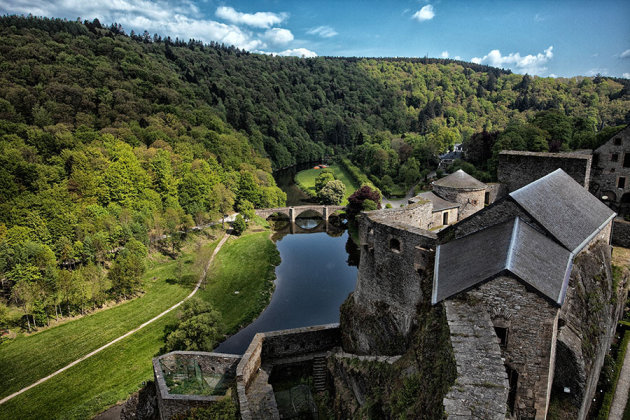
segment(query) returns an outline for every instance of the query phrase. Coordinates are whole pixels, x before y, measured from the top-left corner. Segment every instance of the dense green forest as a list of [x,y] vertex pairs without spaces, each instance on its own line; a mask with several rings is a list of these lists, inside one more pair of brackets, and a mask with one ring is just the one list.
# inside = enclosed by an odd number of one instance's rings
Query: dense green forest
[[253,54],[228,46],[166,38],[149,34],[126,34],[119,25],[28,17],[0,16],[0,278],[10,286],[9,295],[39,325],[59,310],[73,313],[111,298],[128,297],[140,289],[141,262],[150,247],[162,246],[165,252],[176,253],[182,230],[216,219],[231,209],[283,205],[286,199],[271,177],[271,170],[345,153],[383,190],[412,185],[435,164],[437,154],[462,141],[483,176],[492,177],[493,155],[499,147],[555,151],[595,146],[606,135],[605,129],[630,122],[630,80],[601,77],[561,79],[529,77],[494,68],[452,60],[430,59],[295,58]]

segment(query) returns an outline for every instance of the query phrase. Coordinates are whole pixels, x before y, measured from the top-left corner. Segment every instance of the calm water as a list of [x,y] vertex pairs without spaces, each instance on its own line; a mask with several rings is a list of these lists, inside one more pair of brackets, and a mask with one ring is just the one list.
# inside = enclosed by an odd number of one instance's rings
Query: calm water
[[287,206],[296,206],[312,204],[309,197],[294,183],[294,178],[296,173],[302,170],[311,168],[317,163],[307,163],[298,165],[277,171],[273,173],[277,186],[280,188],[287,194]]
[[[276,234],[276,242],[282,261],[276,269],[275,289],[270,304],[254,322],[229,338],[214,350],[218,352],[240,354],[244,353],[255,333],[339,322],[339,308],[350,292],[354,291],[357,275],[357,268],[349,265],[347,261],[353,259],[346,250],[355,248],[349,242],[348,231],[338,229],[332,232]],[[298,220],[298,227],[294,227],[293,232],[320,226],[312,230],[321,230],[325,224],[322,220],[312,219]]]

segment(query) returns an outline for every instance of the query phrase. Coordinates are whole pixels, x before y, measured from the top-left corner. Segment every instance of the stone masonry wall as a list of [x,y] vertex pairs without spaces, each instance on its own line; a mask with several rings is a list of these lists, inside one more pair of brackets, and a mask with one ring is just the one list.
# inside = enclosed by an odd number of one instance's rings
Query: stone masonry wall
[[514,191],[550,173],[559,168],[561,168],[577,182],[581,185],[588,189],[590,179],[592,156],[566,153],[547,153],[512,151],[500,151],[497,173],[499,182],[506,185],[508,192]]
[[[435,243],[436,234],[401,223],[389,221],[383,212],[371,212],[361,215],[359,230],[361,249],[361,259],[356,287],[354,292],[341,308],[342,343],[345,351],[358,354],[373,354],[394,355],[404,353],[408,345],[409,335],[412,329],[416,306],[422,299],[428,299],[431,293],[430,282],[426,282],[428,274],[425,269],[431,266],[426,260],[432,256]],[[421,286],[424,279],[425,289]]]
[[499,340],[496,335],[489,314],[461,300],[445,301],[446,315],[451,335],[451,343],[457,367],[457,377],[455,382],[444,399],[444,408],[446,415],[449,420],[472,418],[494,420],[504,420],[506,416],[509,386],[506,371],[503,363]]
[[[594,158],[595,160],[591,182],[590,191],[599,198],[605,195],[608,197],[608,201],[614,205],[618,205],[623,195],[630,192],[630,167],[624,167],[624,163],[625,155],[630,153],[630,126],[617,134],[610,140],[594,151]],[[619,177],[626,177],[625,185],[619,189]]]
[[485,204],[487,205],[491,204],[507,195],[507,189],[505,185],[500,183],[486,183],[487,188],[486,189],[486,194],[488,194],[488,202]]
[[448,212],[448,221],[447,225],[451,225],[457,222],[458,218],[458,208],[454,208],[445,210],[432,213],[432,221],[430,225],[429,224],[429,229],[441,226],[443,226],[443,214]]
[[623,218],[618,217],[613,220],[612,237],[612,245],[618,246],[626,248],[630,248],[630,222],[624,220]]
[[528,214],[509,197],[499,200],[492,206],[487,207],[462,221],[442,231],[438,234],[440,243],[444,243],[476,232],[482,229],[510,220],[517,216],[522,220],[541,232],[544,233],[544,229]]
[[382,216],[387,218],[390,222],[402,224],[422,229],[429,229],[432,222],[432,203],[427,200],[421,200],[401,208],[384,209],[379,211]]
[[488,310],[494,327],[507,328],[507,340],[503,350],[506,365],[518,373],[518,378],[514,408],[514,413],[518,418],[545,419],[547,411],[554,369],[557,315],[560,309],[548,300],[537,293],[528,290],[521,282],[510,276],[500,276],[469,291],[463,299],[468,301],[480,313]]
[[458,215],[458,220],[462,220],[471,215],[484,208],[485,193],[485,189],[467,191],[467,190],[453,188],[440,186],[433,184],[433,192],[437,195],[446,200],[460,204]]
[[176,351],[153,359],[154,374],[160,419],[167,420],[178,414],[183,413],[192,408],[197,407],[206,407],[226,397],[220,396],[205,396],[178,394],[170,394],[165,381],[160,360],[164,363],[165,367],[175,366],[176,360],[197,360],[203,372],[209,372],[226,373],[230,375],[235,375],[237,366],[240,360],[240,356],[227,354],[186,351]]

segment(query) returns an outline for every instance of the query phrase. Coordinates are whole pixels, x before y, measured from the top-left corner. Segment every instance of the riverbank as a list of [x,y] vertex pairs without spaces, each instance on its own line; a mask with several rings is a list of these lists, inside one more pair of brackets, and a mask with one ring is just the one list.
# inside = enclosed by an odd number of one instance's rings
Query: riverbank
[[[151,360],[164,344],[164,329],[176,321],[176,311],[172,311],[153,323],[43,383],[0,405],[0,419],[88,418],[127,398],[153,376]],[[178,262],[172,260],[151,267],[144,278],[152,283],[143,296],[126,304],[73,321],[32,336],[23,341],[18,340],[0,345],[0,371],[3,395],[7,395],[31,383],[76,359],[156,315],[189,294],[195,284],[182,284],[177,281]],[[183,253],[188,256],[182,259],[184,276],[193,272],[195,267],[205,266],[200,260],[210,256],[219,241],[218,237],[199,248],[193,247]],[[217,279],[216,273],[226,272],[223,268],[235,264],[230,257],[224,257],[222,248],[209,270],[205,290],[198,291],[199,296],[218,282],[229,281],[229,275]],[[240,238],[232,238],[225,244],[228,249],[242,241],[256,248],[263,241],[275,249],[269,237],[271,231],[259,227],[263,232],[248,231]],[[244,320],[228,310],[240,311],[238,304],[228,308],[217,304],[217,309],[223,314],[224,332],[235,331]],[[213,294],[215,302],[229,301],[234,291],[228,287]],[[252,266],[269,265],[257,260],[262,255],[250,255],[246,265]],[[261,289],[252,286],[252,294],[262,295]]]
[[[302,170],[295,175],[295,182],[299,188],[303,190],[309,197],[316,197],[315,184],[317,176],[321,173],[323,169],[316,169],[312,168],[310,169]],[[332,164],[327,169],[333,172],[334,176],[344,184],[346,191],[342,205],[348,204],[348,197],[357,190],[361,186],[356,184],[352,177],[342,166],[336,164]]]

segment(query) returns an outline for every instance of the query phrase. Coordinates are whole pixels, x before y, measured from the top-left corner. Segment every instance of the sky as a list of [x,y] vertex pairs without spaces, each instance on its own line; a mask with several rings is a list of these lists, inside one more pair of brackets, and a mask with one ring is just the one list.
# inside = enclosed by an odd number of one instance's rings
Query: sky
[[438,57],[458,59],[509,69],[516,73],[553,77],[592,76],[599,74],[630,79],[630,0],[567,1],[487,0],[403,0],[399,1],[345,0],[253,1],[167,0],[0,0],[0,14],[27,14],[72,19],[99,19],[102,24],[121,23],[125,31],[157,33],[186,40],[192,38],[206,42],[217,41],[254,52],[310,57],[321,56],[395,57]]

